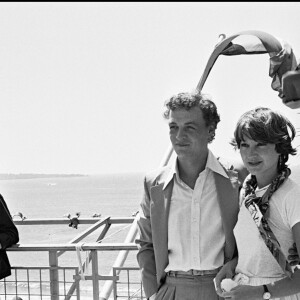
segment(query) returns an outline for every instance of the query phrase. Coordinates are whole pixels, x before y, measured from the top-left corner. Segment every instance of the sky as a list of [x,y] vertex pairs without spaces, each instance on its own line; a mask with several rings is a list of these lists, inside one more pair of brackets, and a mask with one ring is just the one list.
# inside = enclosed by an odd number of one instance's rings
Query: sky
[[[0,2],[0,173],[45,173],[92,174],[134,172],[148,172],[158,167],[169,146],[168,126],[162,116],[164,100],[175,94],[195,89],[220,33],[228,36],[244,30],[262,30],[286,41],[292,46],[297,58],[300,58],[300,3],[293,2],[45,2]],[[271,79],[268,74],[269,66],[269,56],[265,54],[248,56],[219,56],[203,88],[203,92],[210,94],[218,107],[221,118],[214,140],[210,147],[214,154],[229,157],[237,155],[229,144],[237,120],[242,113],[257,106],[266,106],[282,112],[294,123],[295,127],[300,128],[300,109],[294,110],[283,105],[277,93],[271,89]],[[296,139],[296,145],[300,145],[300,141]]]

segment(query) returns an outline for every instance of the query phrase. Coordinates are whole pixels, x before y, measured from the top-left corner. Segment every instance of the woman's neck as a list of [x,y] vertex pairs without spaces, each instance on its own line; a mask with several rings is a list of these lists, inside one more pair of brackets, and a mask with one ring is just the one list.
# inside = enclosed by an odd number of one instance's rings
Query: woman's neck
[[256,176],[257,183],[257,187],[260,189],[261,189],[270,184],[271,184],[272,181],[277,177],[278,173],[277,172],[269,176]]

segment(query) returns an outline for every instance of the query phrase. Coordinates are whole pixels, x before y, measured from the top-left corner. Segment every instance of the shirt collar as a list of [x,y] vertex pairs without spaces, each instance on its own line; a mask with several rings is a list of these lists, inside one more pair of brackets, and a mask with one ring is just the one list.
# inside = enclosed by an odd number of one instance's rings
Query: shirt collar
[[[218,160],[210,150],[208,150],[208,155],[206,164],[205,169],[210,169],[210,170],[219,174],[225,177],[225,178],[229,178],[225,171]],[[163,189],[167,188],[166,187],[174,177],[175,175],[179,181],[179,179],[178,162],[176,157],[176,160],[172,163],[169,174],[167,175]]]
[[208,168],[212,171],[217,173],[225,177],[225,178],[229,178],[224,169],[218,160],[209,149],[208,157],[206,165],[206,168]]

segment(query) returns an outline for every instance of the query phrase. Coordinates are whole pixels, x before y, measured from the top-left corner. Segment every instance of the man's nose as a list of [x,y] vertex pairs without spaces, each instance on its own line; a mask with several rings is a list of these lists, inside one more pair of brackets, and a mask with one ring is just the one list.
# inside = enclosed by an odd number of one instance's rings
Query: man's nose
[[185,134],[186,135],[184,130],[180,128],[179,128],[177,132],[176,137],[178,140],[185,138]]

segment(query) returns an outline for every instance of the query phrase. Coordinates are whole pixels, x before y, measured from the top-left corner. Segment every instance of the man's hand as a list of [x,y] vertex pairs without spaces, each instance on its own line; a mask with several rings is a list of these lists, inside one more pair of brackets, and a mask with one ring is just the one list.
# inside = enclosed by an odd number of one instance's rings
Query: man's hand
[[300,264],[300,260],[299,255],[297,251],[296,243],[295,242],[291,248],[290,248],[288,252],[289,252],[288,260],[291,266],[295,266]]
[[234,259],[228,262],[223,266],[214,279],[215,288],[218,295],[221,296],[222,296],[223,291],[221,287],[221,283],[223,279],[228,278],[232,279],[235,274],[235,269],[237,262],[237,258]]

